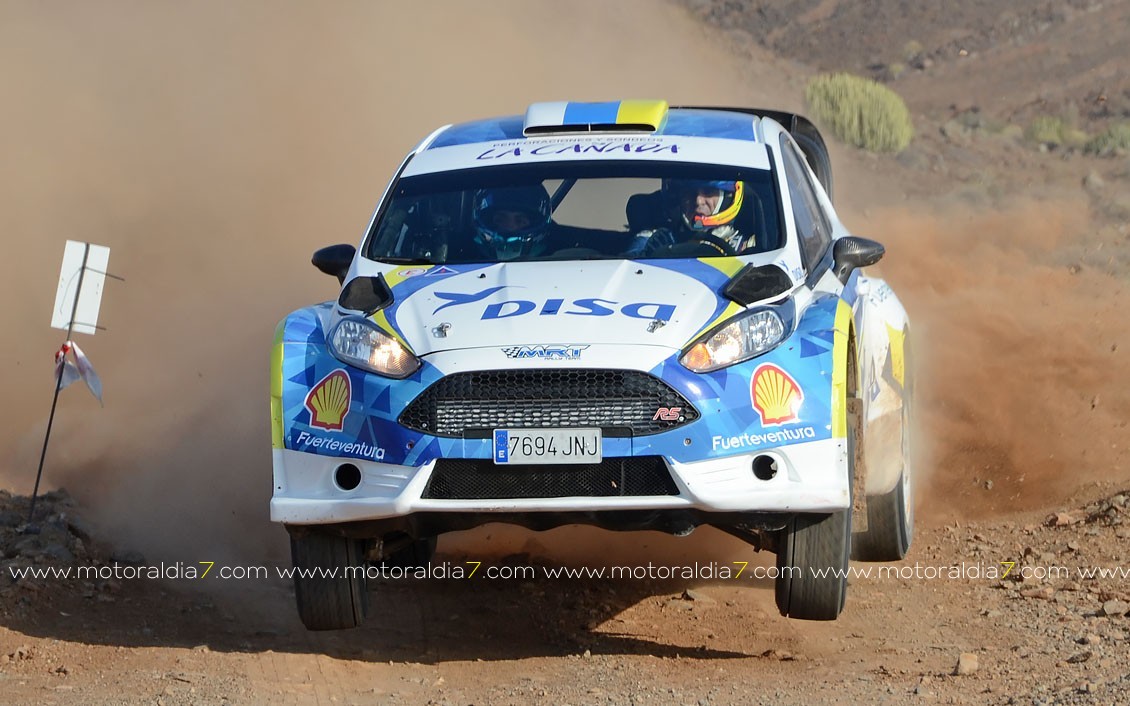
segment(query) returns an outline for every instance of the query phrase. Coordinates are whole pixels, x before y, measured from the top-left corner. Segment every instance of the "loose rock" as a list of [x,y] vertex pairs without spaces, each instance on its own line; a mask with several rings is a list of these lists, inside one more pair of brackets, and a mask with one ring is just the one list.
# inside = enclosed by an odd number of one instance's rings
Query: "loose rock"
[[1114,599],[1104,602],[1101,609],[1102,614],[1106,616],[1122,616],[1130,612],[1130,604],[1121,600]]
[[979,659],[977,655],[973,653],[961,653],[953,673],[956,676],[967,676],[976,672],[979,668]]

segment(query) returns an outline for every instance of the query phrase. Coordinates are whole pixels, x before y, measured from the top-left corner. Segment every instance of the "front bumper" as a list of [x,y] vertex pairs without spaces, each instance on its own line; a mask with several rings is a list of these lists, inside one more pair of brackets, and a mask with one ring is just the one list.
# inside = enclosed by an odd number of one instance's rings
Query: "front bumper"
[[[382,463],[368,460],[326,456],[286,449],[274,449],[274,489],[271,504],[272,521],[300,525],[334,524],[399,517],[419,513],[521,513],[581,511],[590,512],[632,510],[693,510],[723,513],[746,512],[828,513],[850,507],[845,438],[832,438],[693,462],[665,461],[678,495],[496,499],[430,499],[422,497],[436,462],[416,467]],[[334,481],[334,471],[345,462],[361,469],[361,483],[352,490],[342,490]],[[762,455],[770,456],[777,462],[777,475],[767,480],[758,479],[751,470],[755,457]]]

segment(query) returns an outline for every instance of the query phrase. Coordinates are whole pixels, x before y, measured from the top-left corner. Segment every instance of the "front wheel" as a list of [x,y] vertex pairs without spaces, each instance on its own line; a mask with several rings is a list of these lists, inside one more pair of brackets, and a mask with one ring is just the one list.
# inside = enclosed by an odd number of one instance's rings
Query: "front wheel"
[[310,531],[291,538],[292,559],[295,571],[293,576],[298,613],[303,623],[309,630],[335,630],[358,627],[364,620],[368,606],[365,571],[365,542],[316,531]]
[[845,604],[847,585],[847,573],[850,551],[851,510],[844,510],[825,516],[796,516],[781,532],[777,556],[778,577],[775,582],[776,603],[781,614],[787,617],[808,620],[834,620],[839,616]]
[[[852,510],[849,496],[849,508],[826,515],[799,515],[792,518],[778,536],[777,561],[778,575],[775,581],[775,599],[781,615],[791,618],[809,620],[835,620],[842,611],[846,600],[847,580],[852,540]],[[848,488],[852,489],[856,462],[856,440],[860,410],[858,400],[848,399],[847,404],[846,445]]]

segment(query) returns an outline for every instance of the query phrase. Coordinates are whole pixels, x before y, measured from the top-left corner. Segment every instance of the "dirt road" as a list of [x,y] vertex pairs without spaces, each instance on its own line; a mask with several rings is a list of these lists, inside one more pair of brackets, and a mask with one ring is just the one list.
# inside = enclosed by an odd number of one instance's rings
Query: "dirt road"
[[[939,133],[947,108],[930,101],[968,78],[957,63],[906,78],[920,132],[910,156],[895,161],[835,148],[839,205],[847,225],[888,245],[883,269],[914,316],[923,384],[918,537],[898,575],[853,579],[845,616],[831,624],[786,621],[775,613],[769,580],[550,578],[545,571],[578,566],[772,563],[729,537],[703,529],[684,540],[652,534],[612,535],[566,527],[543,535],[493,527],[442,541],[440,561],[532,568],[535,578],[378,581],[370,623],[346,634],[310,634],[298,624],[289,587],[274,571],[287,565],[285,534],[267,521],[266,351],[275,322],[293,308],[333,294],[332,282],[309,267],[308,254],[326,243],[355,242],[385,181],[414,142],[443,123],[521,110],[533,100],[662,96],[674,103],[751,104],[798,110],[809,67],[707,23],[680,6],[640,1],[562,7],[509,0],[484,7],[461,3],[340,5],[331,12],[296,3],[9,5],[0,10],[0,91],[5,97],[0,215],[10,252],[0,278],[6,361],[0,483],[18,497],[29,493],[49,403],[49,356],[60,342],[47,323],[54,274],[65,237],[111,245],[111,270],[127,279],[107,286],[102,322],[109,329],[84,344],[106,384],[105,410],[76,390],[65,394],[48,465],[47,486],[69,489],[44,505],[49,532],[17,550],[22,498],[0,497],[3,565],[64,564],[95,559],[268,568],[259,579],[0,579],[0,685],[5,703],[611,703],[1117,703],[1130,682],[1126,576],[1082,576],[1079,570],[1128,566],[1125,427],[1130,414],[1125,226],[1097,205],[1127,191],[1116,162],[1046,153],[995,138],[956,144]],[[1012,45],[1001,81],[1041,84],[1038,66],[1017,77],[1026,56]],[[1061,41],[1081,47],[1079,32],[1105,24],[1083,14]],[[1104,196],[1080,188],[1082,176],[1097,169],[1106,179]],[[1065,52],[1051,29],[1039,41]],[[1109,3],[1114,27],[1126,3]],[[1011,562],[1017,574],[986,576]],[[981,71],[980,94],[996,93]]]

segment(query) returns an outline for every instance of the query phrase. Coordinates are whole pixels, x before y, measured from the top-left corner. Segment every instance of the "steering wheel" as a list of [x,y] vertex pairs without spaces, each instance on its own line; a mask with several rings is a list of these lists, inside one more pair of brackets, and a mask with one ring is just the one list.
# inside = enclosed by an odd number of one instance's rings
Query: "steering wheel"
[[678,256],[695,256],[695,253],[707,248],[713,251],[704,256],[736,256],[736,250],[723,239],[708,233],[696,234],[689,240],[670,246],[669,253]]

